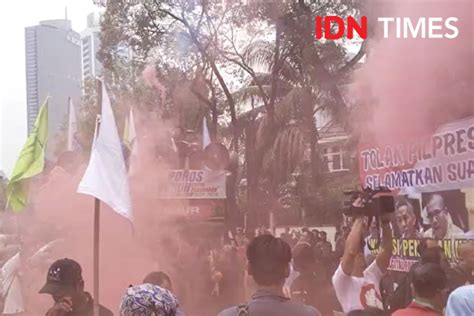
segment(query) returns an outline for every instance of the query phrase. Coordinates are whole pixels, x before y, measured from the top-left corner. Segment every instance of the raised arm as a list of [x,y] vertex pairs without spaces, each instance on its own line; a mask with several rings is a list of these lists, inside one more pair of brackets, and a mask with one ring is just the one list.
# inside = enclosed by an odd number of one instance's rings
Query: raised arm
[[344,253],[342,257],[341,263],[341,267],[343,271],[346,275],[351,275],[352,273],[355,258],[361,251],[361,242],[363,237],[363,233],[365,228],[364,217],[355,217],[351,230],[347,238],[345,245]]
[[390,226],[390,214],[384,214],[381,216],[382,236],[382,242],[380,251],[377,255],[376,260],[377,264],[381,271],[385,273],[389,267],[392,254],[393,250],[393,239],[392,230]]

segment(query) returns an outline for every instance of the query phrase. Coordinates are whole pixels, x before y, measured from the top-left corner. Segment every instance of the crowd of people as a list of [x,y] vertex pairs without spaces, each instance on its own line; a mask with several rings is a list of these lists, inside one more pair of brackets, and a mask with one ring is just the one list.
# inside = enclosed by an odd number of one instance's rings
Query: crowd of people
[[[354,222],[345,242],[344,252],[336,270],[317,271],[317,262],[325,258],[320,255],[326,241],[322,240],[315,242],[309,239],[315,235],[307,229],[293,247],[282,238],[277,238],[265,231],[249,241],[241,235],[236,234],[231,247],[241,247],[240,240],[245,246],[244,256],[247,266],[238,269],[238,276],[229,276],[233,271],[222,269],[222,257],[212,253],[209,258],[210,277],[215,286],[211,292],[214,302],[220,301],[221,311],[208,315],[229,316],[246,316],[285,315],[304,316],[337,315],[338,310],[349,316],[362,315],[427,316],[440,315],[455,316],[474,315],[474,285],[470,285],[474,268],[474,242],[462,243],[459,250],[462,260],[459,266],[451,266],[447,261],[441,248],[431,239],[419,245],[421,258],[404,277],[395,292],[388,295],[383,289],[383,280],[387,273],[391,255],[391,233],[384,218],[381,223],[384,236],[381,243],[381,250],[371,263],[364,255],[363,244],[364,220],[358,217]],[[119,309],[120,316],[175,316],[194,315],[193,310],[187,308],[175,290],[172,279],[164,271],[147,274],[141,284],[128,286],[124,293]],[[46,316],[78,315],[93,316],[94,304],[92,296],[86,292],[80,264],[71,259],[62,259],[52,264],[47,274],[47,280],[40,292],[51,295],[54,301]],[[99,306],[99,316],[109,316],[113,313],[104,306]],[[245,291],[251,289],[249,297],[245,299]],[[318,234],[320,239],[325,234]]]
[[[393,249],[392,228],[394,218],[400,222],[409,221],[396,218],[402,217],[404,205],[398,204],[396,213],[383,215],[376,221],[368,222],[365,216],[355,216],[348,224],[337,229],[334,239],[330,243],[326,232],[308,228],[291,229],[286,227],[278,238],[263,226],[250,233],[239,227],[223,236],[220,242],[210,245],[196,245],[192,260],[184,260],[172,250],[177,248],[167,242],[171,249],[163,249],[163,255],[177,258],[161,271],[151,272],[135,284],[125,288],[122,301],[117,304],[121,316],[156,315],[170,316],[197,315],[241,316],[290,315],[300,316],[321,315],[393,315],[397,316],[440,315],[455,316],[474,315],[474,254],[474,241],[461,242],[457,250],[460,260],[454,263],[449,261],[436,239],[421,239],[417,249],[421,259],[406,273],[389,270]],[[94,315],[94,298],[86,292],[80,263],[70,259],[61,259],[52,264],[47,273],[47,281],[39,293],[51,295],[53,302],[46,316],[81,315]],[[18,237],[3,234],[0,240],[3,244],[1,258],[5,260],[18,251]],[[378,250],[375,255],[368,250],[368,243],[375,235],[379,238]],[[105,316],[114,314],[110,309],[100,305],[99,314]],[[402,230],[406,236],[411,231]]]

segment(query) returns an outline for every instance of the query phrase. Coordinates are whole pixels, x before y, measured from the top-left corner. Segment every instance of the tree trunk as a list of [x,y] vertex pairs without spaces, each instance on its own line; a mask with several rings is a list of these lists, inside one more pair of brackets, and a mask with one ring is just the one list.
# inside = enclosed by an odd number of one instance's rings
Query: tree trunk
[[245,158],[247,166],[246,170],[247,184],[247,231],[253,231],[258,227],[257,218],[257,201],[259,197],[258,190],[258,180],[259,174],[258,169],[255,153],[255,143],[256,127],[253,117],[245,129]]
[[307,90],[303,99],[304,123],[305,130],[307,134],[310,149],[311,173],[311,183],[317,186],[321,183],[320,179],[321,171],[321,158],[319,150],[319,135],[316,124],[313,111],[314,106],[314,102],[311,97],[310,88],[306,88]]

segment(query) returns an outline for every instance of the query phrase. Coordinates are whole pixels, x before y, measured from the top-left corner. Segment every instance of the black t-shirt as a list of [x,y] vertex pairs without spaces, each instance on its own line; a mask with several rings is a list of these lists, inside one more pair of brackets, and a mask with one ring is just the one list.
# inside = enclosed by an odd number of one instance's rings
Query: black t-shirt
[[[84,308],[78,311],[74,311],[70,313],[66,314],[69,316],[93,316],[94,312],[94,302],[90,294],[86,293],[87,297],[89,298],[88,303]],[[113,314],[110,310],[105,307],[101,305],[99,305],[99,315],[102,316],[113,316]]]

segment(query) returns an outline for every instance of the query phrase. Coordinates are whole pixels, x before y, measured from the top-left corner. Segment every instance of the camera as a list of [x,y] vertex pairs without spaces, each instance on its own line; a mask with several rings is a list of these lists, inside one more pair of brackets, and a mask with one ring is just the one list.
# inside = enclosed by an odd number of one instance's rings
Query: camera
[[[390,195],[386,195],[391,193],[391,190],[386,187],[380,187],[373,189],[368,187],[360,191],[344,191],[344,195],[350,196],[350,200],[344,201],[343,210],[344,215],[349,216],[358,216],[377,217],[381,214],[386,213],[393,213],[395,210],[394,196]],[[359,198],[362,199],[362,206],[358,207],[354,206],[354,202]]]

